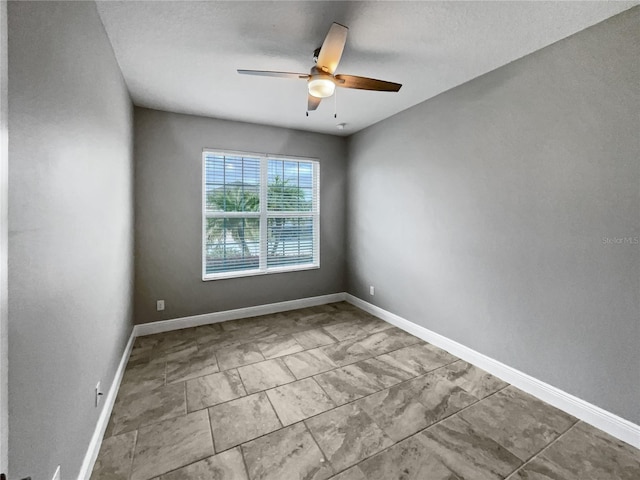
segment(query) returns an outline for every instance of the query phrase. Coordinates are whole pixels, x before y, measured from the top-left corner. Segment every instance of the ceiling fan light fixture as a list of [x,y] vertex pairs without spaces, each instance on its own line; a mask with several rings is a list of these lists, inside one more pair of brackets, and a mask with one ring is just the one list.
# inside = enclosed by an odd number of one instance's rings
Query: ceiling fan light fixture
[[[315,111],[323,99],[334,95],[336,87],[365,90],[395,92],[399,91],[402,85],[376,79],[350,75],[334,75],[342,56],[346,41],[348,28],[335,22],[331,26],[320,48],[314,51],[314,63],[308,74],[276,71],[252,70],[237,69],[239,74],[307,80],[308,93],[307,98],[307,117],[310,111]],[[338,117],[334,109],[334,118]]]
[[316,78],[311,78],[308,82],[308,90],[309,94],[315,97],[320,98],[324,98],[329,97],[333,95],[335,91],[335,84],[331,78],[325,77]]

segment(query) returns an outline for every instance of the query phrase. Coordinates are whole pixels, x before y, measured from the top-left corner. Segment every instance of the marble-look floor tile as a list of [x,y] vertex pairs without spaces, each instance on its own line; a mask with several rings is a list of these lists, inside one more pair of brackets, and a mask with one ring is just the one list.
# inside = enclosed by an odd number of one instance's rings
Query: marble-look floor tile
[[457,417],[453,417],[400,442],[392,447],[360,463],[359,467],[368,480],[460,480],[468,479],[483,480],[497,480],[501,479],[520,465],[520,460],[496,442],[475,432],[468,423]]
[[477,402],[477,398],[469,394],[459,386],[449,381],[437,370],[416,378],[405,383],[403,386],[413,393],[414,398],[424,405],[427,411],[425,419],[429,425],[430,425],[457,412],[464,408]]
[[330,478],[329,480],[367,480],[361,470],[356,466],[346,470],[335,476]]
[[196,327],[196,332],[195,339],[199,347],[202,346],[215,346],[218,348],[223,348],[226,341],[232,338],[241,339],[238,335],[235,336],[231,333],[222,329],[221,324],[215,324],[216,328],[209,328],[215,325],[208,325]]
[[229,332],[239,330],[244,326],[246,327],[249,326],[248,322],[255,322],[257,317],[252,317],[250,318],[231,320],[219,323],[219,324],[223,332]]
[[137,349],[141,349],[148,348],[153,346],[153,344],[149,342],[149,339],[154,336],[150,335],[147,335],[149,336],[139,336],[135,338],[132,348],[132,352],[136,350]]
[[605,479],[628,480],[637,480],[640,476],[640,451],[583,422],[580,422],[547,449],[517,472],[509,480],[601,480]]
[[158,388],[148,392],[140,392],[118,397],[114,405],[107,429],[107,435],[117,435],[123,432],[135,430],[140,427],[181,415],[186,414],[185,385],[181,383]]
[[196,330],[191,328],[176,330],[156,334],[138,337],[135,342],[134,347],[152,347],[155,352],[159,354],[166,354],[192,347],[195,339]]
[[419,434],[428,451],[437,457],[452,469],[455,474],[461,478],[472,478],[480,480],[501,480],[523,463],[520,459],[493,439],[475,430],[476,429],[457,414],[425,430]]
[[334,321],[331,315],[327,313],[315,313],[311,312],[303,315],[295,319],[295,322],[297,326],[296,332],[300,332],[307,331],[310,329],[319,329],[320,327],[334,323]]
[[481,369],[461,360],[459,360],[446,366],[441,372],[451,382],[459,386],[472,395],[481,399],[505,387],[509,384]]
[[392,445],[393,442],[367,414],[355,404],[349,404],[332,410],[305,421],[318,444],[336,471],[340,471],[352,466],[364,459]]
[[334,403],[312,378],[307,378],[267,391],[267,394],[281,421],[286,426],[335,407]]
[[217,373],[219,370],[214,350],[212,347],[199,347],[197,351],[187,359],[168,361],[166,368],[166,383],[168,384],[180,382],[206,375]]
[[274,319],[278,317],[277,313],[276,315],[265,316],[270,318],[264,319],[261,317],[255,317],[245,326],[243,326],[238,330],[231,333],[238,336],[258,339],[259,338],[265,338],[274,336],[277,333],[274,328]]
[[264,331],[268,330],[271,320],[278,317],[278,314],[269,314],[254,317],[250,317],[234,320],[226,321],[219,324],[223,331],[230,332],[240,331],[253,334],[257,331]]
[[346,323],[344,322],[354,323],[360,320],[367,318],[375,318],[370,316],[366,313],[361,310],[348,310],[340,308],[337,308],[335,312],[331,314],[331,318],[338,323]]
[[147,349],[147,360],[149,362],[180,360],[188,357],[197,351],[197,344],[195,338],[195,330],[191,329],[182,329],[143,337],[139,337],[143,349]]
[[276,430],[282,427],[265,393],[261,392],[256,394],[230,401],[210,408],[209,413],[216,452],[220,452]]
[[225,335],[220,339],[213,341],[198,340],[199,346],[210,346],[218,351],[227,349],[232,350],[236,347],[241,347],[248,344],[255,346],[256,342],[277,337],[277,335],[269,332],[269,329],[264,333],[250,334],[241,329],[240,331],[225,332]]
[[198,349],[196,340],[188,340],[183,343],[178,345],[171,348],[167,348],[161,351],[161,356],[162,360],[167,361],[176,361],[183,360],[187,359],[196,354]]
[[336,343],[336,340],[321,329],[313,329],[294,333],[292,335],[301,346],[305,349],[310,349],[334,343]]
[[414,375],[420,375],[436,369],[456,361],[457,358],[443,350],[430,344],[425,343],[408,346],[377,357],[381,360],[406,370]]
[[[577,477],[571,472],[566,472],[561,468],[549,462],[545,459],[538,457],[534,457],[534,459],[505,479],[508,480],[599,480],[613,478],[619,478],[607,476],[609,475],[596,477]],[[631,477],[635,480],[637,477]]]
[[340,301],[338,302],[334,302],[330,304],[336,312],[345,311],[353,311],[365,313],[367,313],[363,310],[350,303],[346,301]]
[[[195,339],[199,349],[200,347],[209,347],[215,350],[219,350],[225,348],[236,345],[243,342],[238,338],[235,338],[235,341],[231,341],[232,337],[228,332],[220,331],[222,332],[215,332],[203,333]],[[243,343],[250,343],[250,339]]]
[[198,339],[196,338],[206,335],[222,334],[222,328],[220,323],[212,324],[202,325],[194,328],[194,338]]
[[276,334],[280,336],[285,336],[293,334],[291,333],[299,332],[303,330],[307,330],[312,327],[304,327],[300,325],[295,317],[291,317],[288,315],[292,312],[282,312],[279,318],[271,321],[271,331]]
[[246,392],[243,386],[238,372],[234,369],[197,378],[186,382],[187,408],[189,412],[212,406],[246,395]]
[[390,365],[376,358],[368,359],[349,366],[351,367],[360,369],[363,373],[376,382],[380,387],[380,389],[390,387],[405,380],[407,380],[413,377],[413,375],[404,370],[392,365]]
[[299,379],[314,375],[333,369],[337,368],[337,365],[320,349],[316,348],[317,349],[309,350],[284,357],[284,362],[292,373]]
[[138,365],[151,363],[152,359],[153,351],[152,345],[138,346],[134,345],[127,361],[127,368],[133,367]]
[[346,341],[348,342],[341,342],[325,346],[320,348],[336,365],[343,366],[357,362],[374,356],[374,355],[357,342]]
[[379,425],[390,438],[397,442],[427,427],[432,423],[429,412],[424,405],[417,401],[414,392],[402,383],[354,402],[361,408]]
[[377,355],[379,355],[411,345],[419,343],[422,343],[422,340],[398,328],[394,327],[371,335],[357,342],[367,350]]
[[242,449],[249,474],[250,480],[325,480],[332,476],[334,472],[303,423],[299,423],[277,431],[242,445]]
[[320,309],[313,307],[306,307],[289,312],[290,314],[294,314],[297,316],[304,317],[321,314],[327,314],[330,312],[335,312],[336,308],[332,306],[328,309]]
[[337,307],[338,303],[342,303],[340,302],[334,302],[334,303],[318,305],[312,307],[308,307],[308,311],[315,313],[327,313],[331,314],[337,312],[339,307]]
[[123,396],[135,393],[143,392],[147,392],[162,386],[165,384],[165,362],[155,362],[153,363],[145,363],[127,367],[123,376],[118,392],[118,396]]
[[97,457],[90,480],[129,480],[131,469],[135,443],[136,441],[137,431],[130,432],[104,439]]
[[252,343],[219,349],[216,354],[220,370],[222,371],[253,363],[256,363],[265,360],[257,345]]
[[577,420],[573,417],[513,387],[510,386],[490,396],[459,414],[463,419],[473,425],[474,429],[495,440],[514,454],[524,461],[537,453],[571,427]]
[[212,324],[199,326],[194,328],[194,338],[199,348],[201,345],[206,346],[211,344],[215,344],[216,341],[226,336],[228,332],[224,332],[221,327],[220,323],[215,323],[217,324]]
[[363,361],[321,374],[314,377],[322,387],[336,403],[340,405],[389,387],[408,379],[412,376],[405,371],[376,359],[368,359]]
[[203,410],[141,428],[138,433],[132,469],[131,480],[147,480],[210,456],[214,453],[207,411]]
[[368,313],[356,308],[352,310],[345,310],[341,309],[336,313],[332,314],[332,317],[338,322],[347,322],[356,324],[360,328],[369,334],[375,333],[392,328],[394,326]]
[[[216,480],[312,479],[351,480],[429,480],[498,479],[510,474],[507,480],[628,480],[640,478],[640,456],[635,449],[571,417],[509,386],[495,377],[344,302],[234,321],[192,328],[137,338],[130,356],[110,422],[91,480],[141,480],[153,477],[157,480],[199,479]],[[401,441],[347,468],[331,468],[305,425],[341,409],[334,405],[352,401],[344,410],[357,408],[392,441]],[[341,440],[341,434],[357,432],[357,427],[345,420],[347,427],[326,426],[328,439],[332,437],[333,459],[336,464],[358,462],[358,449],[367,449],[353,440]],[[204,413],[206,427],[196,428],[170,426],[181,418]],[[256,477],[247,475],[241,448],[260,444],[260,448],[245,450]],[[293,425],[284,428],[268,395],[280,398],[279,413]],[[279,395],[272,393],[301,381],[318,381],[313,387],[296,385]],[[188,398],[178,392],[184,380],[189,387]],[[221,357],[225,374],[218,373],[217,357]],[[522,467],[523,459],[543,450]],[[189,411],[200,410],[185,416],[186,402]],[[281,356],[273,360],[264,360],[265,356]],[[164,423],[168,428],[153,430]],[[282,446],[288,453],[279,455]],[[189,455],[202,455],[192,460]]]
[[189,465],[174,471],[158,477],[158,480],[249,480],[246,471],[241,452],[239,448],[235,448]]
[[281,358],[269,360],[237,368],[244,384],[247,393],[253,393],[286,384],[296,380],[293,374],[287,368]]
[[265,358],[274,358],[299,352],[303,350],[303,347],[297,342],[295,338],[289,335],[284,336],[279,336],[271,339],[259,341],[257,345]]
[[324,326],[323,329],[339,341],[343,341],[360,339],[365,337],[368,335],[367,332],[360,328],[356,323],[352,322],[346,322],[337,324]]
[[384,388],[360,369],[353,365],[349,365],[345,367],[323,373],[313,377],[337,405],[341,405],[381,390]]
[[368,314],[363,315],[358,315],[358,317],[355,321],[359,327],[369,334],[377,333],[386,330],[394,328],[393,325],[380,319]]
[[[422,440],[419,433],[396,444],[390,448],[363,461],[358,466],[367,480],[468,480],[457,476],[440,458],[428,450]],[[469,480],[476,479],[472,476]]]

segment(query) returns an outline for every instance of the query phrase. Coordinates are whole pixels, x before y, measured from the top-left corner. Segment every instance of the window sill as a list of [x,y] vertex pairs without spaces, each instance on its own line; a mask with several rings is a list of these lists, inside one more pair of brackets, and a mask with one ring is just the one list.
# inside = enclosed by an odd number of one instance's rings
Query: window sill
[[202,277],[202,281],[209,281],[230,279],[237,278],[257,276],[267,275],[281,273],[295,272],[308,270],[319,269],[321,266],[314,264],[307,264],[294,267],[275,267],[265,271],[252,270],[206,275]]

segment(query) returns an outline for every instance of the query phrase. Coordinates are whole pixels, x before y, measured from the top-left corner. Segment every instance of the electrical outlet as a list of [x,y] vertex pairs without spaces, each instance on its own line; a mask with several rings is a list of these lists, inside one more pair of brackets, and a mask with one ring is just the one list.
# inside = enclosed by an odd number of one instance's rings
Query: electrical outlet
[[60,465],[58,465],[53,477],[52,480],[61,480]]
[[163,311],[165,308],[165,301],[163,300],[158,300],[157,303],[157,311]]
[[373,296],[374,296],[375,292],[374,286],[370,286],[369,291],[370,295]]
[[97,408],[100,404],[103,396],[103,392],[101,388],[101,382],[98,382],[95,388],[95,405]]

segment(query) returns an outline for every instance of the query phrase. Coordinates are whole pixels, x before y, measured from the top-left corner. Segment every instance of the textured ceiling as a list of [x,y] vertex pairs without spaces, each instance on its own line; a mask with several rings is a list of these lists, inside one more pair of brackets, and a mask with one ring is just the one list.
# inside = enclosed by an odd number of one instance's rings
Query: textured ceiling
[[[557,41],[633,6],[639,2],[255,2],[224,2],[164,1],[121,2],[98,2],[98,9],[135,104],[144,107],[342,135],[348,135],[458,85]],[[236,69],[276,70],[307,73],[313,64],[312,52],[319,47],[333,21],[349,26],[347,44],[337,73],[367,76],[404,84],[399,93],[375,92],[337,89],[337,119],[334,118],[334,98],[325,99],[317,110],[306,117],[306,81],[237,75]],[[337,131],[336,124],[345,122],[345,131]]]

